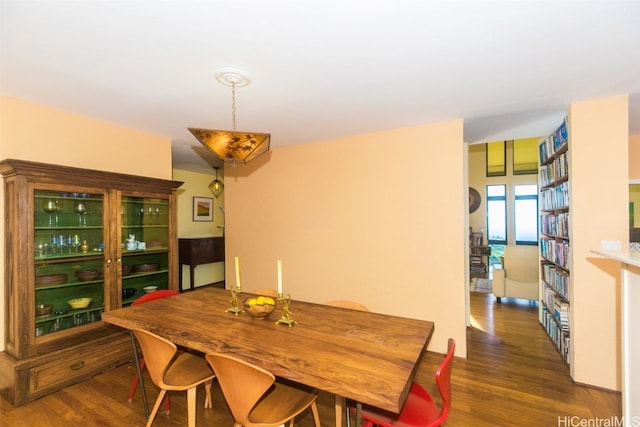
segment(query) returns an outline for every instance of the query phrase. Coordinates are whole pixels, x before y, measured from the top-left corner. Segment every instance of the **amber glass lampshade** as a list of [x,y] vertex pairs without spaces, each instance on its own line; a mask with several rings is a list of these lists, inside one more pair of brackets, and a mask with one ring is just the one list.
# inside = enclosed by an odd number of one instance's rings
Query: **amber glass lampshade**
[[224,187],[223,183],[218,179],[218,171],[219,167],[213,167],[216,171],[216,177],[208,186],[213,195],[217,198],[222,194]]
[[260,133],[227,131],[192,128],[188,128],[197,140],[225,162],[238,163],[246,163],[267,152],[270,146],[270,134]]

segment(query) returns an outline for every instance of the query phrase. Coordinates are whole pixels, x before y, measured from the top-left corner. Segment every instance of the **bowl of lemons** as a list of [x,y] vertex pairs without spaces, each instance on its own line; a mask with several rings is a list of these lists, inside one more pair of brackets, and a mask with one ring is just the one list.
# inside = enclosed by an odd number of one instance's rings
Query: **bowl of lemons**
[[262,319],[268,317],[274,309],[276,304],[274,298],[266,296],[249,297],[244,301],[245,311],[255,318],[260,318]]

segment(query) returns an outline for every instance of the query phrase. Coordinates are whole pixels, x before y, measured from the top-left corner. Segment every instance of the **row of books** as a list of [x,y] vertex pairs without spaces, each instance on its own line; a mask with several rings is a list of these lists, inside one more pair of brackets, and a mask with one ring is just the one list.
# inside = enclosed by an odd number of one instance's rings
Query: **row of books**
[[560,214],[542,214],[540,217],[540,229],[542,233],[552,236],[567,238],[569,237],[569,225],[570,217],[568,213],[562,213]]
[[480,263],[471,263],[470,266],[470,273],[476,273],[478,274],[487,272],[487,268],[486,264]]
[[540,193],[540,206],[542,210],[551,210],[567,208],[569,207],[569,182],[566,181],[555,187],[544,190]]
[[561,354],[566,363],[571,364],[570,351],[570,333],[568,329],[561,328],[556,321],[556,318],[554,314],[550,312],[547,306],[543,306],[542,311],[542,323],[550,337]]
[[558,293],[561,297],[570,302],[570,275],[564,270],[557,268],[555,264],[547,263],[542,264],[542,281]]
[[563,122],[555,132],[543,140],[539,146],[539,152],[540,164],[543,164],[565,145],[568,143],[568,137],[567,118]]
[[543,187],[550,185],[558,181],[567,176],[569,171],[568,160],[568,154],[565,152],[556,159],[551,163],[547,165],[543,165],[540,169],[539,173],[541,185]]
[[543,258],[566,270],[570,270],[570,247],[569,242],[558,242],[554,240],[542,238],[540,241],[540,250]]

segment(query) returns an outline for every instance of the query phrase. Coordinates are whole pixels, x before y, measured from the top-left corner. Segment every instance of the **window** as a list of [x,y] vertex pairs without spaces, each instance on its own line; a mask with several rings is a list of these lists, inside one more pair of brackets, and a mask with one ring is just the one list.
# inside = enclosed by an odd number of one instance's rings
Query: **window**
[[514,227],[515,243],[523,245],[537,245],[538,239],[538,190],[537,185],[514,185]]
[[489,185],[486,187],[487,195],[487,236],[489,244],[507,244],[506,211],[506,185]]
[[506,141],[499,142],[486,143],[486,177],[506,176]]

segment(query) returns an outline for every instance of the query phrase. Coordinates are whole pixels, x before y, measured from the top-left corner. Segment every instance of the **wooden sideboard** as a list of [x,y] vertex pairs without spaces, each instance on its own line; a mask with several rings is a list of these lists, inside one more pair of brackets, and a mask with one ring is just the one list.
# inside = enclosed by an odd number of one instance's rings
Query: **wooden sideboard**
[[198,265],[225,261],[225,253],[224,248],[225,246],[224,237],[204,237],[200,238],[179,238],[179,285],[180,291],[184,290],[182,283],[182,265],[189,265],[190,269],[190,290],[194,290],[194,270]]

